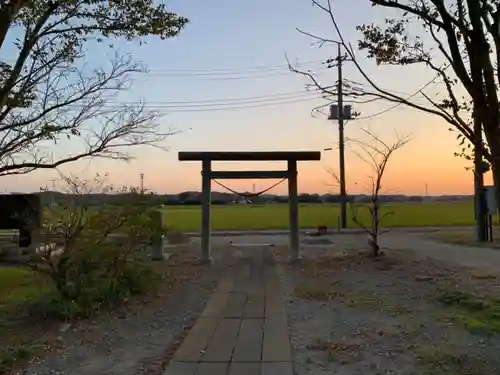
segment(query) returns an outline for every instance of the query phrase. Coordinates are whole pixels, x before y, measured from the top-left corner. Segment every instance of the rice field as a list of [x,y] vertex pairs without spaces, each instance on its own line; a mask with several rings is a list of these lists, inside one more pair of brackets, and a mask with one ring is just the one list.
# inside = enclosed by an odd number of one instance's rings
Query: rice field
[[[381,225],[388,227],[453,226],[469,226],[474,224],[474,211],[473,202],[424,202],[422,203],[399,203],[387,204],[382,207],[382,215],[388,214]],[[276,230],[288,228],[288,204],[267,204],[265,205],[236,205],[212,206],[211,224],[213,230],[246,230],[253,229],[258,230],[272,229]],[[325,225],[330,228],[338,227],[340,206],[336,204],[301,204],[299,208],[299,222],[301,228],[313,228],[319,225]],[[201,224],[201,208],[197,206],[165,206],[164,211],[164,223],[169,227],[181,231],[199,231]],[[362,223],[369,223],[369,212],[366,206],[358,206],[356,215]],[[355,227],[352,210],[348,207],[348,227]]]

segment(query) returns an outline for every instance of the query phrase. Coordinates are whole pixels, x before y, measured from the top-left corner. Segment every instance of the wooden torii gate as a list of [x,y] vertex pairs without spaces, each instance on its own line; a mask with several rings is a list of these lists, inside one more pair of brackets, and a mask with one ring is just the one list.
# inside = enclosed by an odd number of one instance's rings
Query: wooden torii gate
[[[201,261],[209,263],[212,261],[211,254],[211,228],[210,224],[211,218],[210,206],[211,202],[211,180],[216,179],[288,179],[289,211],[289,236],[290,262],[299,260],[299,226],[298,203],[297,161],[321,161],[321,152],[317,151],[264,151],[262,152],[179,152],[178,161],[202,161],[202,196]],[[287,170],[265,170],[243,171],[212,171],[212,161],[287,161]]]

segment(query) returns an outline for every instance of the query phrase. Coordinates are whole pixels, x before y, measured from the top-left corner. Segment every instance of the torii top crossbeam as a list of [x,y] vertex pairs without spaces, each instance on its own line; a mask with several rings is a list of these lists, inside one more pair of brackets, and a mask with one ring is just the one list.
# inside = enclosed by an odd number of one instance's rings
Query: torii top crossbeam
[[286,161],[290,160],[301,161],[317,161],[321,160],[321,152],[317,151],[214,151],[203,151],[199,152],[191,151],[186,152],[179,152],[178,157],[178,161],[201,161],[205,160],[218,161]]

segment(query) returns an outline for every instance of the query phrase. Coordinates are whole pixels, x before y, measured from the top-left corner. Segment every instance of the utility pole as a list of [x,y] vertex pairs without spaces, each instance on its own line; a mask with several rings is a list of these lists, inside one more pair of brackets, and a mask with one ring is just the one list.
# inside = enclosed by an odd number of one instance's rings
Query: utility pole
[[142,196],[144,193],[144,175],[142,172],[140,175],[140,192]]
[[343,93],[343,86],[342,63],[344,58],[341,53],[341,44],[338,42],[338,55],[337,59],[338,69],[338,85],[337,89],[338,103],[338,115],[339,137],[339,169],[340,187],[341,205],[340,220],[341,228],[345,229],[347,226],[347,208],[345,172],[345,155],[344,132],[344,116]]
[[342,64],[346,57],[342,55],[341,43],[337,43],[338,47],[337,64],[338,72],[337,95],[337,105],[331,105],[329,120],[338,120],[339,136],[339,177],[341,206],[340,217],[340,225],[344,230],[347,226],[347,199],[345,173],[345,150],[344,127],[344,120],[352,119],[351,107],[347,105],[344,109],[343,92],[343,79]]

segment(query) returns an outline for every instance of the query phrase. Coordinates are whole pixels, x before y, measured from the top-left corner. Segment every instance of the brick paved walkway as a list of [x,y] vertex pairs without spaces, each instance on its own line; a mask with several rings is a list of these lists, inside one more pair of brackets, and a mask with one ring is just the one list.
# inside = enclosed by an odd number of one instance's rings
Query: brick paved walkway
[[271,255],[265,253],[266,249],[251,248],[245,251],[247,255],[246,262],[227,269],[227,274],[223,276],[217,288],[202,314],[183,342],[166,369],[163,375],[293,375],[290,344],[287,332],[287,326],[282,294],[275,266],[266,261]]

